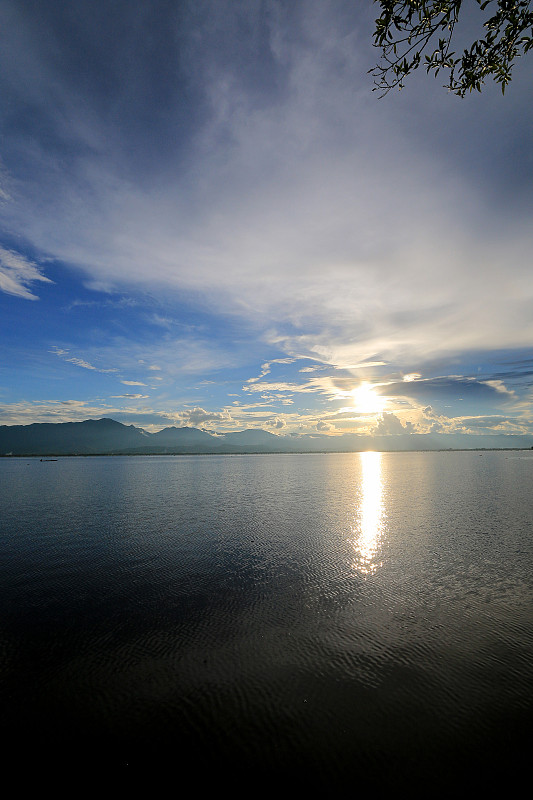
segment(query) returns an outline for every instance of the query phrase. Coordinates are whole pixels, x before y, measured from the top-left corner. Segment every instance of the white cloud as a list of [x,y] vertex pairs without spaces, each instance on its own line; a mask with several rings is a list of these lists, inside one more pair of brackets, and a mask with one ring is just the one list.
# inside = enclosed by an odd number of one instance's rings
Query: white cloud
[[288,364],[292,363],[298,359],[288,357],[290,358],[283,358],[273,359],[269,361],[262,364],[260,374],[256,377],[254,377],[247,379],[246,383],[252,384],[257,382],[267,375],[271,373],[271,368],[272,364]]
[[279,430],[284,428],[286,427],[286,423],[284,419],[279,417],[275,417],[267,422],[268,427],[271,427]]
[[311,381],[306,384],[297,384],[290,382],[281,381],[275,382],[260,382],[256,379],[258,382],[254,382],[248,385],[243,385],[243,391],[252,392],[261,392],[278,393],[282,392],[293,393],[302,393],[320,391]]
[[84,360],[76,357],[72,357],[70,358],[66,358],[65,360],[78,366],[90,370],[98,370],[95,366]]
[[228,410],[224,410],[219,412],[213,412],[207,411],[200,407],[196,407],[192,409],[188,409],[178,412],[166,414],[164,415],[185,426],[191,426],[195,427],[209,425],[213,423],[232,423],[232,416]]
[[22,402],[0,404],[0,420],[2,424],[17,425],[46,422],[59,422],[82,421],[88,418],[100,418],[106,416],[111,416],[119,410],[102,403],[94,404],[90,402],[68,400],[64,401]]
[[502,380],[486,380],[481,382],[495,389],[495,391],[501,394],[512,396],[514,395],[514,392],[506,387]]
[[394,413],[383,412],[375,427],[372,432],[376,435],[394,435],[410,433],[416,433],[416,428],[410,420],[403,423]]
[[112,395],[111,398],[114,399],[126,398],[137,399],[145,399],[149,397],[149,395],[135,394],[131,394],[126,394],[116,395]]
[[53,283],[51,280],[42,274],[38,266],[32,261],[19,253],[4,248],[0,246],[0,290],[12,295],[25,299],[36,300],[39,298],[28,288],[35,282]]
[[324,433],[332,430],[333,426],[331,424],[321,420],[321,421],[317,422],[316,426],[316,430]]
[[133,386],[145,386],[148,384],[138,381],[123,380],[121,381],[124,385]]

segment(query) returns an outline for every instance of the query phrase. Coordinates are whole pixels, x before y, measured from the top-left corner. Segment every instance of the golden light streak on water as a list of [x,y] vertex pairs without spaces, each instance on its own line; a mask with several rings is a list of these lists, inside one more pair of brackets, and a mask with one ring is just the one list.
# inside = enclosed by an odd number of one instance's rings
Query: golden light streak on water
[[382,541],[384,522],[384,511],[382,473],[382,453],[369,451],[360,453],[362,472],[362,485],[361,498],[356,512],[355,525],[353,530],[355,535],[352,541],[357,556],[353,566],[361,573],[367,575],[375,573],[382,563],[379,559]]

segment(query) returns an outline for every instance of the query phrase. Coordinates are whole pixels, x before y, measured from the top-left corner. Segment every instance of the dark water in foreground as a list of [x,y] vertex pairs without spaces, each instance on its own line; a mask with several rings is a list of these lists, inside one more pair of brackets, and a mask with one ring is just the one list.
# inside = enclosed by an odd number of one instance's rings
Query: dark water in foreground
[[144,769],[169,770],[215,785],[226,778],[299,785],[358,788],[430,779],[437,786],[460,779],[489,785],[496,775],[518,775],[529,759],[533,713],[533,452],[505,452],[166,457],[64,458],[50,464],[27,458],[0,460],[0,668],[4,764],[70,763],[91,771],[106,766],[134,775]]

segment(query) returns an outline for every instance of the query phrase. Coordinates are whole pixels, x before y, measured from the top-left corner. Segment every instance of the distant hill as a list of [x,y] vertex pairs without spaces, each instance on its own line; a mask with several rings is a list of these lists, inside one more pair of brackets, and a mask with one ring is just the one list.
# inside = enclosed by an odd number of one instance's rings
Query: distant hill
[[246,429],[242,431],[227,433],[223,435],[223,440],[225,444],[231,444],[248,447],[269,445],[276,446],[283,440],[288,437],[279,436],[260,429]]
[[119,449],[145,445],[149,434],[133,426],[127,426],[110,419],[104,418],[99,420],[87,420],[83,422],[57,423],[36,423],[28,425],[0,426],[0,454],[33,454],[37,455],[52,454],[91,454],[109,452]]
[[150,435],[149,447],[157,448],[157,452],[174,452],[176,448],[180,451],[192,451],[217,448],[217,437],[213,436],[206,432],[192,427],[168,427],[158,432]]
[[480,435],[404,434],[375,437],[350,434],[331,436],[322,434],[278,435],[259,429],[251,429],[223,434],[214,434],[192,427],[169,427],[153,434],[131,425],[125,425],[108,418],[72,423],[35,423],[28,425],[0,426],[0,455],[37,455],[153,454],[228,453],[355,452],[370,449],[388,451],[467,449],[529,449],[533,443],[533,437],[513,435]]
[[184,443],[187,444],[210,441],[215,438],[208,433],[199,429],[190,427],[167,427],[156,433],[151,435],[152,440],[162,444]]

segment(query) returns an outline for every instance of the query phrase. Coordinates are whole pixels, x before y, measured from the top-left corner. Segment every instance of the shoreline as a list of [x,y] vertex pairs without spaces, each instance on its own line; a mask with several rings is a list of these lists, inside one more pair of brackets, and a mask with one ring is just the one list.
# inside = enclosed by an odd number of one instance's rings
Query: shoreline
[[256,455],[268,456],[283,455],[337,455],[356,454],[369,452],[390,453],[439,453],[462,452],[470,453],[477,452],[533,452],[533,447],[481,448],[445,448],[399,449],[375,450],[371,449],[359,450],[324,450],[302,451],[293,450],[268,451],[254,450],[221,452],[217,451],[181,451],[163,453],[159,452],[134,453],[122,452],[70,453],[47,452],[43,453],[20,453],[0,454],[0,458],[30,458],[35,459],[62,458],[119,457],[156,457],[197,456],[233,456]]

